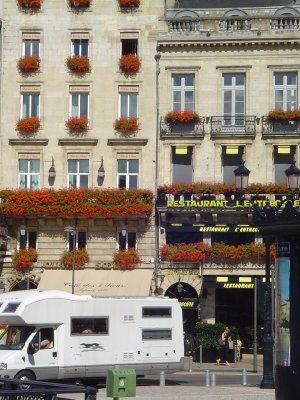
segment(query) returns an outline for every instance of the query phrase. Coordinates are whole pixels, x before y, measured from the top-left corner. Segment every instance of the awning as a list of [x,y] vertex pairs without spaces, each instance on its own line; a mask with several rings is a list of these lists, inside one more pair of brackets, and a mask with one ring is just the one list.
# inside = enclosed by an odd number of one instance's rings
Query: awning
[[[96,296],[149,296],[153,270],[151,269],[119,271],[121,270],[100,270],[88,269],[86,270],[75,270],[75,294],[81,295],[86,294]],[[38,289],[43,290],[63,290],[71,293],[72,270],[45,270],[42,275],[39,284]]]

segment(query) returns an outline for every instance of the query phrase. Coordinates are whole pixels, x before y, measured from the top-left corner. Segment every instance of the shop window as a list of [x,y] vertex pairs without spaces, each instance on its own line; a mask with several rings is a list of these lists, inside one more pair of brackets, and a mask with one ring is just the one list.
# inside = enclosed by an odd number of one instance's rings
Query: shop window
[[[75,238],[75,243],[76,249],[79,249],[86,248],[87,244],[87,233],[84,231],[78,231]],[[74,240],[74,236],[69,231],[68,236],[68,250],[72,251],[73,249]]]
[[186,244],[203,241],[203,233],[201,232],[175,232],[171,229],[167,228],[166,231],[166,242],[167,244],[186,243]]
[[275,104],[275,109],[291,110],[295,110],[297,107],[297,72],[275,72],[274,75]]
[[296,152],[296,146],[290,146],[286,145],[286,146],[282,145],[284,146],[274,146],[273,158],[274,164],[274,173],[275,183],[285,183],[287,182],[287,178],[285,172],[285,171],[292,163],[294,159]]
[[97,335],[107,335],[109,331],[109,319],[108,317],[86,318],[77,318],[73,317],[75,318],[71,318],[71,334],[74,335],[88,335],[92,334]]
[[239,167],[242,163],[243,162],[244,146],[236,146],[232,145],[234,146],[223,146],[222,149],[222,169],[223,183],[235,183],[235,177],[234,170]]
[[121,56],[131,54],[138,55],[138,39],[136,38],[121,38]]
[[172,146],[172,182],[180,182],[184,183],[193,182],[193,146]]
[[195,78],[194,74],[172,74],[172,88],[173,106],[173,110],[178,110],[182,111],[186,109],[194,111],[194,91],[195,93],[194,84]]
[[19,248],[22,249],[32,248],[37,249],[37,232],[35,231],[25,231],[23,235],[20,231],[19,234]]
[[129,248],[136,248],[137,240],[137,235],[135,231],[129,231],[125,229],[123,229],[118,232],[118,246],[119,250],[126,250]]

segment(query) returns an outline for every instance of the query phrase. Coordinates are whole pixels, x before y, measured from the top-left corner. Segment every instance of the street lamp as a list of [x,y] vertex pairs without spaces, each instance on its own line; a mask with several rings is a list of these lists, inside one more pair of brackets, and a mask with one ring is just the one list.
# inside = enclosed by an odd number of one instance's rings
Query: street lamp
[[299,188],[300,178],[300,169],[296,167],[296,161],[295,158],[289,168],[285,170],[285,173],[287,177],[287,182],[289,189],[294,190],[295,190]]
[[72,290],[72,294],[74,294],[75,280],[75,264],[76,246],[76,240],[77,230],[76,226],[68,226],[64,228],[64,231],[68,233],[72,236],[73,236],[73,251],[72,270],[72,285],[71,283]]
[[235,184],[237,189],[241,191],[246,188],[247,190],[250,171],[250,170],[245,167],[245,162],[243,161],[241,165],[237,168],[234,170],[235,178]]

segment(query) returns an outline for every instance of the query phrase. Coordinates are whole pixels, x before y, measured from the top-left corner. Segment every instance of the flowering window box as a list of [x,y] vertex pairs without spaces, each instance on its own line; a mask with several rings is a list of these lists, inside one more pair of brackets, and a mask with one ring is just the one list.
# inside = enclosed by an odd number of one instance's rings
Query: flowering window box
[[[87,252],[85,248],[75,250],[75,267],[76,269],[80,269],[84,267],[84,265],[88,263],[89,261],[89,257]],[[65,251],[62,256],[60,260],[61,267],[62,266],[66,268],[69,269],[73,267],[74,257],[74,253],[71,249],[71,251]]]
[[12,259],[12,264],[15,269],[20,270],[27,269],[29,268],[37,261],[38,257],[37,251],[33,248],[30,248],[26,249],[21,249],[15,252],[15,253]]
[[195,133],[195,124],[201,122],[201,119],[197,113],[186,109],[184,111],[174,110],[167,113],[165,117],[165,121],[170,127],[171,132],[177,134],[175,133],[182,134],[191,134]]
[[41,6],[42,0],[17,0],[20,7],[24,9],[27,9],[32,11],[36,11],[40,10]]
[[120,61],[120,70],[126,74],[134,74],[138,72],[139,72],[141,62],[140,58],[136,55],[132,54],[129,54],[121,56]]
[[121,117],[115,121],[114,126],[115,130],[125,136],[128,135],[132,134],[138,131],[139,127],[137,118],[132,116],[132,117],[127,118],[125,117]]
[[133,269],[137,267],[137,265],[141,263],[141,260],[136,249],[132,248],[127,249],[129,250],[121,250],[114,252],[113,257],[113,261],[115,266],[120,269],[125,270],[129,270]]
[[119,0],[119,4],[121,8],[126,9],[138,8],[140,5],[140,0]]
[[40,126],[40,120],[38,117],[34,116],[30,117],[28,117],[20,119],[17,123],[16,126],[16,130],[23,134],[33,134],[37,132],[39,130]]
[[74,56],[76,55],[69,57],[66,62],[66,64],[70,72],[75,73],[82,74],[90,72],[91,68],[89,60],[89,58],[85,56]]
[[87,116],[81,116],[79,117],[69,117],[67,121],[66,122],[66,126],[70,133],[75,134],[81,134],[86,133],[86,132],[88,129],[88,120]]
[[19,59],[18,62],[18,68],[20,72],[25,73],[32,73],[37,72],[40,68],[40,57],[36,55],[31,55],[33,56],[25,56]]
[[70,0],[70,5],[72,8],[76,8],[78,9],[83,8],[87,8],[91,6],[92,0]]

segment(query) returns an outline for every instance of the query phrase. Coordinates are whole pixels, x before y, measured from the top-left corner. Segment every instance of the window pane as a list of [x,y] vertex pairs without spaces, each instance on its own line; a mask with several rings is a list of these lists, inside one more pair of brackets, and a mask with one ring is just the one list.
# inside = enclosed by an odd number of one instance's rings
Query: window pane
[[172,313],[172,311],[171,307],[143,307],[142,310],[142,316],[145,317],[171,317]]
[[19,238],[19,244],[21,249],[25,249],[27,246],[27,235],[25,232],[25,235],[21,235],[20,233]]
[[80,55],[80,40],[73,40],[72,42],[73,54],[76,56]]
[[71,252],[73,250],[74,246],[74,239],[76,242],[76,236],[70,233],[68,233],[68,248]]
[[29,108],[30,100],[30,96],[31,95],[23,93],[25,94],[22,94],[22,117],[24,118],[29,116]]
[[78,237],[77,241],[78,243],[78,247],[79,249],[86,248],[86,244],[87,240],[86,236],[86,232],[78,232]]
[[81,40],[81,54],[82,56],[86,56],[87,58],[88,54],[88,46],[89,42],[86,38],[85,40]]
[[80,178],[80,188],[88,187],[88,175],[81,175]]
[[28,161],[30,162],[30,172],[35,173],[39,173],[40,171],[40,160],[36,159]]
[[130,176],[129,177],[129,186],[130,190],[132,188],[137,188],[137,186],[138,176],[136,175],[132,175]]
[[224,74],[223,77],[223,82],[224,86],[231,86],[232,84],[232,75],[228,74]]
[[79,160],[79,172],[82,173],[89,173],[89,160],[85,160],[85,159],[83,160]]
[[181,92],[179,91],[174,91],[173,94],[173,100],[174,104],[175,102],[180,104],[181,100]]
[[244,90],[236,90],[235,93],[235,98],[236,102],[244,102]]
[[275,108],[283,108],[283,90],[276,90],[275,93]]
[[118,180],[118,187],[121,188],[126,188],[126,175],[119,175]]
[[124,236],[121,231],[120,233],[119,231],[118,239],[118,243],[120,251],[121,250],[126,250],[126,233]]
[[287,92],[287,109],[295,110],[294,109],[296,108],[297,104],[296,90],[292,89],[288,89]]
[[287,76],[287,85],[296,85],[297,81],[297,74],[293,72],[290,72],[286,74]]
[[136,232],[128,232],[128,248],[135,248],[136,246]]
[[194,92],[192,91],[185,91],[185,103],[184,108],[188,109],[192,111],[193,111],[194,107]]
[[230,114],[231,116],[232,112],[232,105],[231,101],[229,104],[229,102],[225,102],[224,105],[224,114]]
[[37,93],[35,93],[31,95],[32,97],[32,105],[31,116],[39,116],[39,94]]
[[124,160],[119,159],[118,162],[118,173],[127,173],[127,162],[128,161]]
[[39,45],[40,41],[38,40],[33,40],[32,43],[32,55],[36,55],[39,56]]
[[126,93],[122,93],[120,94],[121,98],[121,106],[120,115],[123,117],[128,117],[128,94]]
[[38,189],[39,187],[39,175],[31,175],[30,178],[30,188],[33,189]]
[[242,102],[236,102],[235,107],[235,114],[244,114],[244,103]]
[[245,81],[245,77],[244,74],[237,74],[236,77],[236,85],[240,86],[244,86]]
[[139,164],[139,160],[135,160],[135,159],[133,160],[129,160],[129,173],[138,173]]
[[275,85],[283,85],[283,73],[275,73]]
[[98,318],[72,318],[71,321],[71,334],[81,334],[85,335],[92,334],[108,334],[108,318],[106,317],[102,317]]
[[27,176],[22,174],[20,174],[19,179],[19,188],[24,189],[27,187]]
[[32,247],[32,248],[36,249],[37,237],[37,232],[33,231],[29,231],[28,234],[28,247]]
[[225,90],[224,93],[224,99],[225,103],[226,101],[231,102],[232,100],[232,91],[230,90]]
[[77,93],[72,93],[71,96],[71,104],[72,102],[71,111],[71,116],[75,117],[78,116],[79,116],[79,94]]
[[28,160],[23,159],[19,159],[19,172],[26,173],[28,172]]
[[31,40],[25,40],[23,41],[24,45],[24,56],[30,56],[31,54]]
[[181,86],[181,79],[182,75],[176,74],[174,74],[173,77],[173,86]]
[[143,329],[142,332],[142,339],[145,340],[171,340],[172,338],[172,330],[170,329]]
[[176,149],[174,146],[172,149],[172,167],[173,177],[172,175],[173,182],[185,182],[183,183],[192,182],[193,180],[193,176],[192,159],[193,149],[192,147],[188,147],[188,154],[176,154]]
[[68,184],[69,188],[76,188],[77,186],[77,182],[76,175],[69,175],[69,176],[68,180],[69,178]]
[[137,93],[131,93],[129,96],[129,116],[132,116],[137,117],[137,97],[138,99]]
[[77,173],[77,170],[78,160],[74,160],[70,159],[68,161],[68,173]]
[[81,93],[80,96],[80,115],[83,116],[83,115],[88,116],[88,94],[85,94]]
[[187,86],[194,86],[194,75],[192,74],[188,74],[190,75],[185,75],[184,80],[184,85]]

